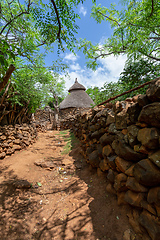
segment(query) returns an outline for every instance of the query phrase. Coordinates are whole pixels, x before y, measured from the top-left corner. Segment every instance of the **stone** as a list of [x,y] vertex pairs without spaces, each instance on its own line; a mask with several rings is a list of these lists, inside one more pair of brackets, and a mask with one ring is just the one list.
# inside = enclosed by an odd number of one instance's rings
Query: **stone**
[[116,167],[115,160],[117,156],[113,156],[115,155],[108,157],[107,156],[107,160],[108,164],[112,170],[116,170]]
[[153,102],[160,102],[160,78],[158,78],[156,82],[151,83],[149,87],[146,92],[147,97]]
[[147,156],[144,154],[135,152],[133,149],[122,141],[118,140],[114,140],[112,144],[112,148],[114,149],[116,154],[122,158],[128,161],[131,161],[136,162],[140,160],[145,158]]
[[111,108],[108,112],[108,114],[106,122],[106,126],[108,126],[110,124],[115,122],[115,114],[113,110]]
[[151,206],[153,205],[150,205],[147,201],[143,200],[142,202],[141,200],[141,206],[142,208],[147,210],[149,212],[154,215],[156,215],[156,210]]
[[31,183],[30,183],[26,180],[15,180],[17,181],[13,182],[13,184],[15,188],[19,188],[19,189],[23,188],[27,189],[31,187]]
[[134,176],[133,171],[135,164],[132,164],[131,167],[128,168],[125,172],[125,174],[131,177],[133,177]]
[[115,162],[118,170],[124,173],[126,172],[129,167],[133,165],[132,162],[127,161],[123,159],[118,156],[117,158],[116,156]]
[[115,123],[111,123],[108,128],[108,133],[112,134],[116,134],[117,132],[116,126]]
[[108,183],[106,189],[107,192],[112,194],[116,195],[116,191],[111,183]]
[[128,106],[127,112],[128,116],[129,116],[127,120],[127,124],[135,124],[138,120],[139,115],[141,110],[141,108],[138,103],[136,103],[132,104],[129,108]]
[[158,206],[155,204],[154,203],[155,210],[156,208],[157,216],[160,217],[160,206]]
[[125,191],[129,188],[126,187],[127,176],[123,173],[121,173],[115,176],[114,186],[115,190],[120,192]]
[[110,144],[114,141],[115,137],[115,135],[108,135],[106,132],[102,137],[101,136],[99,140],[101,145],[104,146],[108,144]]
[[13,145],[13,147],[12,147],[14,151],[19,150],[21,150],[23,148],[19,145]]
[[144,106],[149,104],[150,102],[146,94],[145,95],[141,94],[138,96],[138,100],[137,100],[140,107],[144,107]]
[[34,164],[43,168],[49,168],[53,169],[55,166],[54,162],[50,160],[46,161],[44,160],[40,160],[42,161],[35,161]]
[[144,210],[140,215],[139,220],[139,222],[147,231],[152,240],[159,240],[160,238],[160,223],[158,217],[156,217],[150,214],[148,211]]
[[153,153],[148,156],[149,160],[150,160],[156,165],[158,165],[156,166],[160,168],[160,150],[157,151]]
[[111,155],[112,153],[113,155],[113,150],[111,146],[110,145],[106,145],[105,147],[104,145],[102,152],[104,158],[106,156],[107,157]]
[[117,203],[120,207],[120,205],[124,205],[129,204],[124,200],[125,194],[127,192],[117,192]]
[[15,150],[12,148],[8,148],[6,152],[6,155],[10,155],[14,153]]
[[141,122],[147,123],[149,125],[155,127],[160,128],[160,102],[155,102],[150,104],[149,104],[143,107],[138,118],[138,121]]
[[110,168],[107,175],[107,179],[112,183],[114,183],[115,179],[115,177],[118,173],[114,171],[111,169]]
[[150,149],[155,149],[159,147],[159,137],[160,133],[158,129],[154,128],[143,128],[138,131],[138,137],[137,135],[138,141],[140,141],[143,146]]
[[134,177],[128,177],[126,183],[127,188],[133,191],[138,192],[148,192],[148,188],[147,188],[139,183],[139,181],[138,183]]
[[149,150],[142,145],[140,144],[136,145],[134,145],[134,151],[142,153],[148,155],[149,154]]
[[94,150],[90,155],[89,153],[89,162],[92,166],[93,167],[99,167],[100,160],[99,157],[98,150]]
[[122,240],[135,240],[136,238],[136,233],[135,235],[131,229],[126,229],[128,230],[124,230],[126,231],[124,232]]
[[106,159],[104,159],[100,161],[99,166],[102,171],[108,171],[109,169],[109,167]]
[[[146,230],[140,225],[139,220],[140,210],[132,208],[132,212],[131,210],[127,215],[129,219],[129,222],[133,229],[136,233],[137,237],[139,236],[141,240],[151,240],[147,233],[146,234]],[[136,237],[135,240],[138,240],[139,238],[137,239]]]
[[130,190],[128,190],[125,194],[124,200],[132,206],[141,208],[139,207],[141,207],[141,201],[144,200],[145,200],[146,194],[144,193],[140,193],[134,192]]
[[3,152],[1,153],[0,154],[0,159],[2,159],[7,155],[5,154],[7,153]]
[[98,139],[104,134],[105,130],[102,128],[96,131],[91,134],[91,139],[95,138]]
[[115,115],[115,119],[116,129],[118,129],[119,130],[127,127],[127,117],[128,119],[127,109],[123,109],[123,110]]
[[160,187],[154,187],[156,188],[151,188],[148,193],[147,199],[148,203],[152,204],[156,204],[159,208],[160,206]]
[[14,142],[14,144],[20,144],[21,143],[20,139],[15,139]]
[[126,135],[128,132],[127,127],[126,129],[122,129],[122,131],[121,131],[123,135]]
[[131,147],[132,147],[138,142],[137,137],[139,129],[136,125],[132,125],[128,127],[127,126],[128,134],[127,132],[128,140],[128,141]]
[[133,170],[134,177],[135,177],[137,181],[143,185],[148,186],[156,186],[160,184],[160,169],[148,159],[144,159],[135,164],[135,166]]

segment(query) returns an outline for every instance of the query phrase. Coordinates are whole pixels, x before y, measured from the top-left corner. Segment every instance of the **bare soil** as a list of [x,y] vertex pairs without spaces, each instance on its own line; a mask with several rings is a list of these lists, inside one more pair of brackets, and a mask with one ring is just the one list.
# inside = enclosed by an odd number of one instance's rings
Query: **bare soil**
[[127,206],[117,206],[117,201],[115,196],[106,192],[106,184],[107,180],[105,175],[98,178],[96,170],[91,168],[86,162],[81,153],[81,149],[78,143],[73,147],[69,153],[63,154],[64,147],[69,136],[69,130],[63,136],[57,131],[48,130],[47,132],[38,134],[38,140],[32,145],[0,161],[0,240],[32,240],[30,239],[46,240],[122,240],[124,231],[131,228],[128,222],[127,211],[129,210]]

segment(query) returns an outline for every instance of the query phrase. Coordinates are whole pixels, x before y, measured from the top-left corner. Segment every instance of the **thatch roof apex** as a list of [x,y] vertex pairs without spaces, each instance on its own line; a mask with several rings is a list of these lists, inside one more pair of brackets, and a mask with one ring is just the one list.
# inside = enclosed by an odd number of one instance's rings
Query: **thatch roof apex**
[[70,87],[71,88],[67,91],[70,92],[73,90],[84,90],[85,92],[86,89],[82,84],[78,83],[77,77],[75,80],[75,83]]

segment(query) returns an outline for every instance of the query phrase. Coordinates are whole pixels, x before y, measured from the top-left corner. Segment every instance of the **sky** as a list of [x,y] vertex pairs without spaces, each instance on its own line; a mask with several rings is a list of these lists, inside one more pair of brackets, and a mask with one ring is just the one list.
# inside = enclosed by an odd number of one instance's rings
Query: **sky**
[[[69,78],[62,75],[64,78],[66,83],[65,85],[67,91],[74,83],[76,77],[79,83],[83,84],[87,88],[93,86],[102,87],[106,83],[113,82],[117,81],[123,69],[126,60],[126,56],[120,56],[117,58],[113,56],[110,56],[104,59],[99,59],[98,61],[99,65],[96,71],[91,70],[86,67],[86,60],[84,55],[81,51],[76,52],[76,55],[68,51],[60,55],[63,59],[64,63],[68,64],[69,68],[68,70]],[[79,15],[81,19],[76,20],[79,27],[78,32],[76,38],[85,38],[95,44],[97,43],[102,44],[103,40],[107,38],[112,34],[112,30],[107,22],[99,24],[97,24],[95,20],[90,17],[91,12],[92,0],[87,0],[82,4],[80,4],[76,10]],[[96,3],[105,6],[109,7],[111,3],[116,3],[118,8],[120,8],[120,5],[118,5],[118,0],[109,1],[103,0],[97,0]],[[46,59],[46,64],[50,66],[52,61],[57,56],[53,53],[48,55]]]

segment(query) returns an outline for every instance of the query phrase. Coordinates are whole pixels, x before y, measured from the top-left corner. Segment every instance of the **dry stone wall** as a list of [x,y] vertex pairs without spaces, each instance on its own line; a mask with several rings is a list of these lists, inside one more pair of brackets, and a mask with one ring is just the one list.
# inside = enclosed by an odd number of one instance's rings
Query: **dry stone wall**
[[36,128],[32,125],[24,124],[20,125],[16,124],[15,126],[10,125],[0,126],[0,159],[6,158],[5,157],[5,156],[13,154],[16,151],[18,151],[30,145],[34,142],[36,141],[37,136],[37,132]]
[[85,157],[90,165],[97,169],[97,174],[106,174],[108,181],[106,189],[117,196],[118,205],[127,204],[131,205],[133,211],[128,214],[129,221],[139,237],[142,239],[160,240],[160,77],[150,85],[145,95],[139,95],[121,102],[118,101],[114,104],[109,103],[104,107],[80,111],[70,122],[68,118],[61,124],[65,128],[72,128],[75,135],[80,141]]

